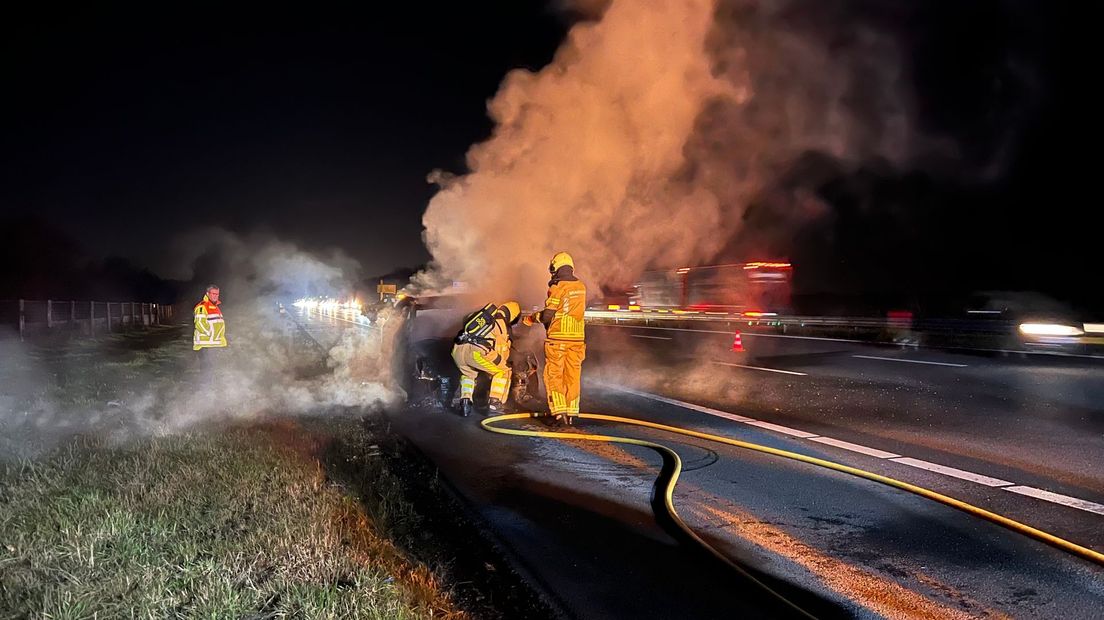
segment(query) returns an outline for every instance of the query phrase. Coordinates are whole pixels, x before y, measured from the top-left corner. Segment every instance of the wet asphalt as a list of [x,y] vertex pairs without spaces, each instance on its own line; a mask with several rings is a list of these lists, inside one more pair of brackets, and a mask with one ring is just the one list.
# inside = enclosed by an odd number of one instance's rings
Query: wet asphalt
[[[820,457],[924,486],[1046,530],[1099,551],[1104,549],[1104,516],[1083,508],[1104,503],[1104,366],[1092,360],[978,354],[746,335],[744,353],[732,353],[729,335],[594,326],[590,331],[584,410],[658,421]],[[675,447],[687,465],[674,499],[686,521],[713,544],[787,598],[819,617],[1104,617],[1104,568],[931,500],[839,473],[702,440],[588,422],[585,430],[652,439]],[[473,517],[566,618],[695,618],[796,616],[790,608],[684,540],[652,510],[652,485],[663,464],[659,455],[642,448],[600,448],[579,442],[498,436],[480,429],[475,418],[466,419],[427,406],[392,410],[393,427],[416,445],[466,500]],[[950,468],[1003,485],[993,486],[810,440],[809,436]],[[1008,486],[1036,489],[1087,502],[1082,509],[1007,491]],[[785,432],[710,415],[680,402],[780,426]]]

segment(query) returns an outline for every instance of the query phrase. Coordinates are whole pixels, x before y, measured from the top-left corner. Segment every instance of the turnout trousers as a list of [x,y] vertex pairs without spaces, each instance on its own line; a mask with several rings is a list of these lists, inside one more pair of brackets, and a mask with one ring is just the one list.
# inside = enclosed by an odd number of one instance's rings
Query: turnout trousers
[[465,343],[455,345],[452,351],[452,357],[460,372],[460,394],[461,398],[471,399],[474,391],[475,381],[479,371],[491,375],[491,381],[489,397],[505,403],[511,379],[511,373],[501,356],[492,351],[490,352],[472,344]]
[[544,378],[550,411],[553,415],[564,414],[578,414],[581,391],[581,368],[585,355],[585,341],[545,340],[545,359]]

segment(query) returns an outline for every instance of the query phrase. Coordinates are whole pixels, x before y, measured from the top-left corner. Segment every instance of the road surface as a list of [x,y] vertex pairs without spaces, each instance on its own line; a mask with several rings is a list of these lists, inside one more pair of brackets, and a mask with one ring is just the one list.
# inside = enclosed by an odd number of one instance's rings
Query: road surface
[[[1000,357],[869,346],[862,343],[746,334],[744,353],[732,353],[730,333],[590,326],[584,409],[672,424],[832,460],[924,486],[1043,529],[1099,551],[1104,547],[1104,366],[1090,359]],[[651,439],[675,447],[688,465],[674,499],[686,521],[716,546],[818,617],[1100,617],[1104,608],[1104,568],[930,500],[847,475],[715,443],[628,428],[587,423],[585,430]],[[517,563],[567,617],[778,617],[788,613],[773,598],[672,534],[654,515],[649,501],[661,458],[646,449],[491,435],[469,420],[422,407],[391,412],[393,424],[432,460]]]

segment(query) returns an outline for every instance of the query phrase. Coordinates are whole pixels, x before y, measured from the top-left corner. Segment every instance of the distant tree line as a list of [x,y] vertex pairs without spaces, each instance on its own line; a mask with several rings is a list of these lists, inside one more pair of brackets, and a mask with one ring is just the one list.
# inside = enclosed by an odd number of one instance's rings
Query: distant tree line
[[0,217],[0,299],[46,299],[116,301],[138,301],[171,304],[179,300],[186,283],[163,279],[148,270],[135,265],[125,258],[115,257],[97,258],[92,256],[73,238],[41,219],[33,216]]

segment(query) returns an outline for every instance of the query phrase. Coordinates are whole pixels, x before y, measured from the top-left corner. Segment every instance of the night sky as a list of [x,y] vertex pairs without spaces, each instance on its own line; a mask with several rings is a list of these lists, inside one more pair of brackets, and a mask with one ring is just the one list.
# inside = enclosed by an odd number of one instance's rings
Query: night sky
[[[8,16],[2,58],[6,108],[0,194],[0,219],[29,214],[71,238],[92,257],[121,256],[164,276],[187,274],[166,249],[174,237],[204,225],[242,233],[265,231],[312,249],[340,248],[363,263],[365,276],[421,263],[429,258],[420,240],[420,217],[433,190],[425,175],[437,167],[462,173],[466,148],[490,134],[484,107],[508,69],[547,64],[574,18],[557,3],[507,1],[388,4],[387,12],[313,5],[289,9],[228,9],[193,5],[69,9]],[[1100,255],[1091,225],[1097,172],[1093,156],[1078,156],[1075,150],[1096,144],[1084,82],[1076,72],[1072,13],[1059,3],[937,2],[915,11],[901,29],[923,129],[960,143],[963,176],[941,163],[936,170],[885,170],[874,166],[820,179],[814,189],[831,204],[835,217],[785,233],[795,260],[831,266],[820,282],[802,282],[808,288],[881,291],[903,282],[919,291],[953,288],[1035,289],[1098,306]],[[998,161],[986,175],[978,162]],[[875,2],[837,3],[869,8]]]
[[462,169],[466,148],[491,132],[484,106],[509,68],[538,68],[548,61],[567,28],[566,17],[538,4],[504,1],[485,3],[441,3],[441,7],[394,10],[393,2],[386,13],[314,8],[301,12],[199,10],[182,4],[176,13],[131,8],[29,16],[6,43],[4,70],[15,105],[9,116],[1,192],[4,210],[37,212],[65,229],[96,254],[122,254],[161,270],[172,262],[160,250],[171,237],[199,224],[215,225],[244,233],[261,228],[310,248],[341,247],[362,262],[367,275],[420,263],[429,258],[420,241],[420,216],[433,190],[425,179],[432,168]]

